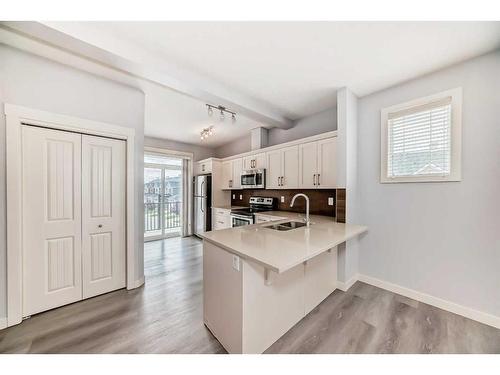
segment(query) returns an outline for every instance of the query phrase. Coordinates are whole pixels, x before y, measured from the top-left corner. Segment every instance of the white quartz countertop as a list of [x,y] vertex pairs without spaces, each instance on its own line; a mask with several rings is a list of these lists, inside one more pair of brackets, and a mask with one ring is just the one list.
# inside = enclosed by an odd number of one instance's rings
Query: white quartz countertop
[[[280,222],[278,221],[219,230],[203,233],[202,238],[230,252],[260,264],[266,268],[278,273],[282,273],[334,247],[367,231],[367,227],[358,225],[339,223],[335,222],[333,217],[311,215],[311,224],[309,228],[302,227],[287,231],[278,231],[265,227]],[[299,214],[281,211],[274,211],[263,214],[267,216],[287,217],[281,221],[298,220]]]

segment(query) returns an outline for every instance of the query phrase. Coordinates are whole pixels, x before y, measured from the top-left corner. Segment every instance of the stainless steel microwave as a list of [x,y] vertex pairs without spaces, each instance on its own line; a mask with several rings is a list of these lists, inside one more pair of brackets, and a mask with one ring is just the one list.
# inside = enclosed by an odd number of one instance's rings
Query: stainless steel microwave
[[241,188],[254,189],[265,188],[265,169],[255,169],[251,170],[243,171],[241,175]]

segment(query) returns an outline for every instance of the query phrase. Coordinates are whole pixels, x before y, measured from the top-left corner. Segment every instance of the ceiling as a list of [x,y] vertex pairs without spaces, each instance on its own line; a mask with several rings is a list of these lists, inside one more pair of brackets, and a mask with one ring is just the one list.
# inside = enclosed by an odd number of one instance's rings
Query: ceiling
[[236,90],[269,103],[291,119],[301,118],[334,106],[337,88],[347,86],[360,97],[500,47],[500,22],[94,22],[89,24],[99,32],[123,39],[169,63],[208,77]]
[[[147,84],[142,87],[146,95],[145,106],[145,135],[152,137],[163,138],[210,147],[217,147],[250,133],[250,130],[264,125],[259,122],[238,114],[236,123],[233,123],[227,115],[225,120],[221,121],[218,113],[214,111],[213,116],[208,116],[207,109],[204,102],[178,93],[172,90],[166,90],[162,87],[154,84]],[[200,130],[213,125],[215,134],[207,139],[200,141]]]
[[[41,22],[37,24],[73,38],[70,42],[62,42],[59,35],[50,35],[31,25],[9,25],[48,42],[81,55],[90,54],[88,45],[98,47],[100,51],[110,51],[109,59],[104,62],[126,72],[134,64],[134,77],[144,75],[143,89],[147,97],[145,135],[216,147],[249,133],[250,129],[260,126],[270,127],[295,120],[335,106],[337,89],[346,86],[360,97],[490,51],[500,47],[500,22]],[[231,108],[239,112],[236,125],[229,121],[219,122],[217,115],[209,119],[204,103],[223,104],[227,98]],[[216,135],[202,142],[199,136],[200,130],[210,125],[216,125]],[[97,51],[90,59],[98,60],[104,55]],[[75,41],[81,41],[87,44],[77,48]]]

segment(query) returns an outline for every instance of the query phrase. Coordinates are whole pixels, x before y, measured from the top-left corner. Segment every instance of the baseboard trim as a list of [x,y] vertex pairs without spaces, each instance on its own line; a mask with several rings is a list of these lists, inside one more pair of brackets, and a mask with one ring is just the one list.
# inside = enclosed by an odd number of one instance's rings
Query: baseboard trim
[[500,329],[500,317],[486,313],[452,302],[424,293],[411,289],[407,288],[385,281],[361,274],[358,276],[358,280],[371,285],[399,294],[404,296],[433,306],[479,322],[496,328]]
[[5,316],[4,318],[0,318],[0,330],[7,328],[7,319]]
[[356,273],[353,277],[346,282],[337,281],[337,288],[345,292],[350,289],[359,278],[359,275],[357,274]]
[[141,286],[145,283],[145,278],[144,276],[139,279],[132,282],[132,286],[129,288],[128,286],[127,289],[129,289],[129,290],[137,288]]

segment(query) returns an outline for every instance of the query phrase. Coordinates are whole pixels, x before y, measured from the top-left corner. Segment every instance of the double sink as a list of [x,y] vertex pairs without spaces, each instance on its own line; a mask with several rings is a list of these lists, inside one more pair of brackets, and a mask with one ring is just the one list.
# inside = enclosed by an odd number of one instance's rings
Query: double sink
[[306,226],[306,223],[302,222],[294,221],[288,221],[290,222],[286,222],[269,225],[264,226],[262,227],[280,231],[286,231]]

